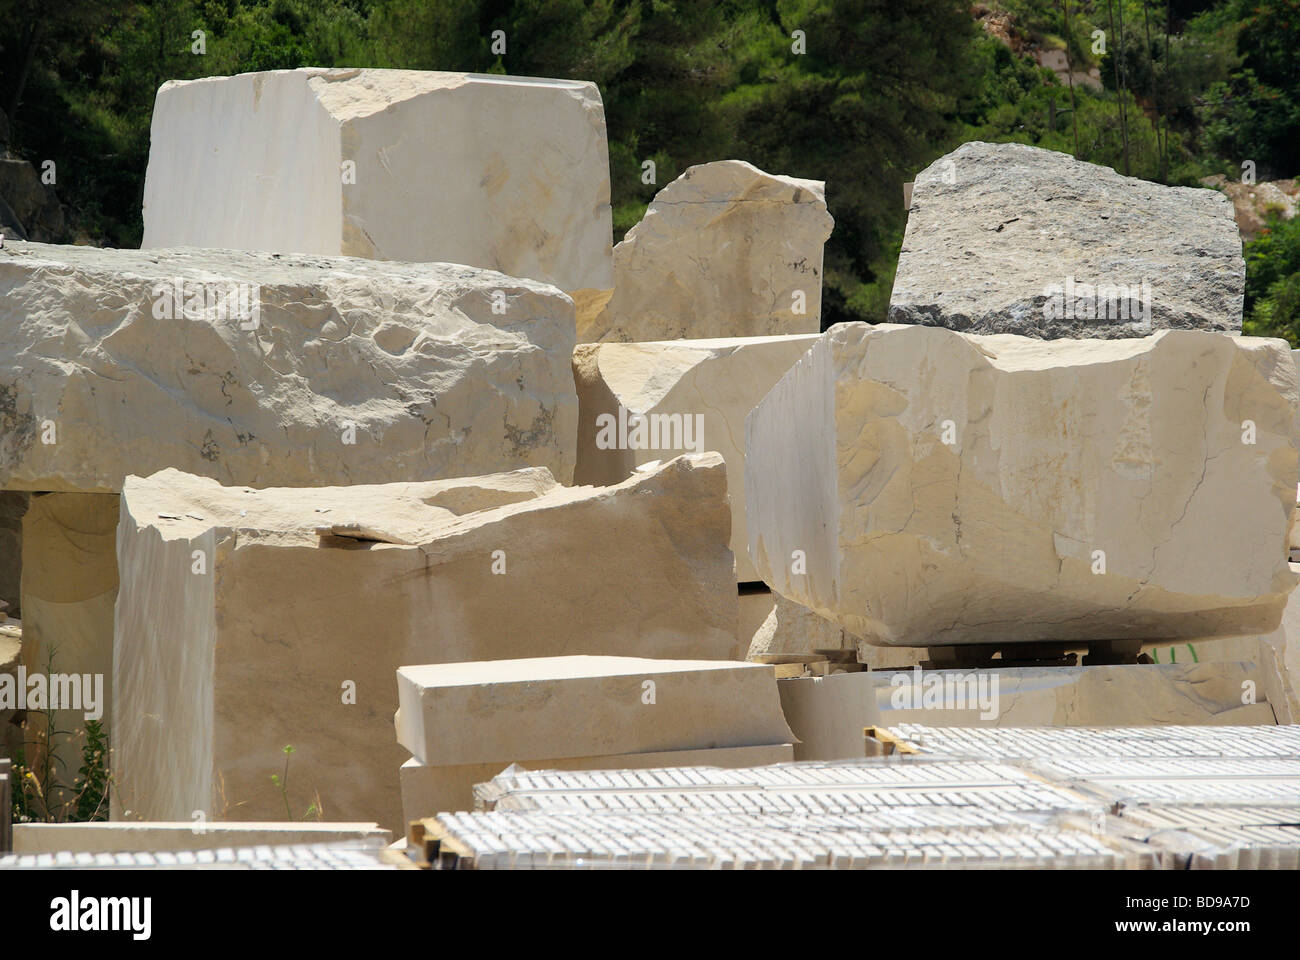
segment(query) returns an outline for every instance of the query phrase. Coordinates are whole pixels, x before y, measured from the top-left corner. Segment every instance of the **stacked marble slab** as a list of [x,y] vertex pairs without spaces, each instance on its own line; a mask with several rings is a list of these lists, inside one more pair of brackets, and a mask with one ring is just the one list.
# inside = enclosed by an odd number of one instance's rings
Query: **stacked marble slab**
[[854,761],[789,763],[758,769],[670,769],[645,772],[506,772],[476,790],[481,810],[439,816],[412,825],[407,848],[425,867],[484,869],[590,868],[697,869],[1042,868],[1138,869],[1195,867],[1292,868],[1300,861],[1300,728],[1111,727],[1037,730],[927,727],[907,724],[866,733],[903,746],[902,754]]

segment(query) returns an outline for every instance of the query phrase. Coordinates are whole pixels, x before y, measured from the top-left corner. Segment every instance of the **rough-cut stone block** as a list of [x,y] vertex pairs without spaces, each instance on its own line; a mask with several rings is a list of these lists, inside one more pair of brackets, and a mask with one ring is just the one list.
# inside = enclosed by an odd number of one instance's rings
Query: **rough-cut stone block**
[[768,174],[743,161],[727,160],[693,166],[656,195],[643,218],[614,249],[614,293],[601,312],[586,317],[579,311],[578,336],[579,341],[651,341],[690,338],[755,336],[819,331],[820,325],[823,246],[834,225],[826,207],[823,182]]
[[374,819],[390,827],[401,817],[396,771],[407,755],[393,740],[394,670],[405,664],[589,654],[715,659],[736,658],[736,606],[722,460],[715,453],[679,459],[611,488],[560,488],[544,470],[426,483],[303,489],[230,488],[173,471],[127,480],[117,541],[121,577],[114,646],[113,802],[150,818],[188,817],[197,808],[216,818],[272,818],[284,805],[268,779],[283,766],[282,746],[293,745],[291,783],[319,792],[330,817]]
[[1109,168],[1078,161],[1068,155],[1025,145],[970,142],[936,161],[916,178],[889,309],[889,322],[930,324],[981,334],[1006,333],[1045,338],[1074,337],[1109,338],[1143,336],[1163,328],[1195,328],[1233,332],[1241,331],[1245,268],[1231,201],[1215,190],[1160,185],[1123,176]]
[[590,82],[491,75],[375,69],[299,69],[164,83],[156,96],[144,197],[144,247],[200,246],[465,264],[555,284],[579,302],[605,298],[613,287],[610,182],[605,118],[598,88]]
[[[137,251],[16,243],[0,249],[0,488],[117,493],[127,474],[146,475],[170,466],[227,483],[315,485],[436,479],[543,465],[563,482],[572,475],[577,409],[570,358],[574,337],[573,306],[558,290],[539,283],[454,265],[387,263],[211,250]],[[497,290],[506,296],[505,314],[492,311]]]
[[571,656],[470,663],[445,663],[403,667],[397,671],[399,711],[395,719],[398,741],[422,763],[434,765],[544,760],[559,751],[578,757],[789,743],[790,733],[781,714],[772,667],[766,665],[695,660],[656,660],[637,657]]
[[978,337],[932,327],[858,324],[836,325],[774,387],[747,419],[746,504],[751,556],[762,577],[777,591],[877,645],[927,646],[987,642],[1179,639],[1266,633],[1276,629],[1296,578],[1285,561],[1297,458],[1291,427],[1297,400],[1296,372],[1283,342],[1194,331],[1167,331],[1142,339],[1045,341],[1013,336]]
[[[793,761],[793,746],[789,743],[740,747],[725,747],[588,757],[555,758],[528,762],[524,767],[534,770],[560,770],[647,769],[665,767],[703,766],[731,768],[769,765]],[[405,823],[446,811],[465,811],[474,809],[473,786],[490,780],[507,766],[499,762],[432,766],[411,757],[400,769],[403,816]]]
[[736,579],[741,582],[759,579],[745,550],[744,421],[749,412],[786,371],[817,341],[817,334],[787,336],[639,343],[580,344],[575,350],[573,368],[579,396],[579,435],[575,482],[602,485],[617,483],[631,475],[638,465],[673,457],[686,450],[720,452],[726,462],[732,519],[732,548],[736,558]]

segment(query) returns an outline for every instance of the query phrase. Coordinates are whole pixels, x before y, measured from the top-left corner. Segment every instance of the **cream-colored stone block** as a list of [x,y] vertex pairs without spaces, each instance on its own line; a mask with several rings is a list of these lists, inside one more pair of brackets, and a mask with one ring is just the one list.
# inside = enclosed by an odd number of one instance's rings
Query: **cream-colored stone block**
[[834,225],[825,203],[823,182],[768,174],[743,161],[729,160],[695,165],[657,193],[642,219],[613,250],[614,292],[601,311],[589,317],[578,316],[579,341],[651,341],[716,337],[743,337],[816,332],[820,329],[823,246]]
[[292,745],[288,788],[296,815],[319,793],[327,818],[374,819],[388,827],[401,822],[396,770],[407,756],[393,738],[394,670],[405,664],[588,654],[718,659],[737,657],[736,608],[722,460],[708,454],[682,458],[611,488],[561,487],[543,470],[426,483],[301,489],[228,487],[173,471],[127,480],[118,535],[121,586],[116,614],[113,743],[114,807],[145,818],[177,818],[202,809],[213,819],[263,819],[283,814],[283,800],[269,779],[284,766],[283,746]]
[[[533,770],[561,770],[644,769],[687,766],[750,767],[788,762],[794,759],[792,744],[779,744],[739,747],[727,747],[589,757],[556,758],[529,762],[520,766]],[[400,770],[404,822],[432,816],[440,812],[466,811],[474,809],[473,785],[490,780],[508,765],[500,763],[474,763],[431,767],[411,757]]]
[[1255,703],[1242,703],[1243,684],[1262,689],[1262,671],[1252,663],[1221,663],[989,669],[974,671],[920,671],[919,683],[917,671],[880,671],[780,680],[778,684],[783,711],[796,737],[795,760],[829,760],[863,756],[863,727],[917,722],[928,726],[1027,727],[1185,725],[1275,725],[1273,706],[1261,695]]
[[406,70],[306,68],[164,83],[156,95],[144,196],[144,247],[198,246],[465,264],[554,284],[578,300],[607,296],[613,286],[610,181],[605,117],[596,84],[569,80]]
[[744,445],[746,416],[785,372],[819,339],[816,334],[801,335],[642,343],[578,344],[574,354],[574,375],[579,397],[578,463],[575,472],[576,483],[611,484],[625,479],[641,464],[670,458],[685,451],[721,453],[726,463],[737,582],[758,580],[746,548]]
[[[0,489],[117,494],[124,478],[172,467],[229,484],[306,486],[434,479],[541,466],[568,483],[574,460],[577,407],[571,367],[574,327],[572,302],[554,287],[467,267],[191,249],[138,251],[16,243],[0,249]],[[493,310],[500,294],[505,313]]]
[[544,760],[559,751],[576,757],[790,743],[789,730],[781,714],[773,669],[766,665],[716,661],[651,659],[637,657],[571,656],[409,666],[397,670],[399,711],[395,719],[398,741],[422,763],[437,765]]
[[932,327],[854,324],[834,326],[773,388],[746,420],[746,510],[751,558],[771,587],[875,645],[927,646],[1010,641],[1160,640],[1268,633],[1276,628],[1297,578],[1285,561],[1298,457],[1291,430],[1297,403],[1296,371],[1283,341],[1174,330],[1127,340],[1044,340],[1006,335],[980,337]]

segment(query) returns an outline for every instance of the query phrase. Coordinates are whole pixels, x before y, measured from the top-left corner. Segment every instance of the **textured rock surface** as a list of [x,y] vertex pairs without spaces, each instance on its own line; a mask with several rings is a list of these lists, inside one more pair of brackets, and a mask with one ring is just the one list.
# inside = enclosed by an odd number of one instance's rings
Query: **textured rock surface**
[[856,649],[856,639],[837,624],[775,593],[773,609],[752,637],[746,658],[753,660],[765,655],[813,655],[819,650]]
[[[744,421],[748,413],[787,370],[818,339],[816,334],[786,336],[638,343],[578,344],[574,354],[574,375],[579,397],[578,455],[574,482],[604,485],[616,483],[631,475],[638,465],[679,455],[688,440],[694,452],[718,451],[726,461],[732,520],[732,548],[736,558],[736,579],[741,582],[758,579],[746,551],[744,501]],[[645,439],[639,439],[633,416],[645,419]],[[625,430],[607,428],[622,416],[629,423]],[[662,445],[631,449],[656,440]]]
[[[688,766],[707,766],[731,768],[769,765],[793,761],[793,747],[789,742],[781,744],[583,757],[551,758],[520,765],[529,770],[574,770],[641,769]],[[472,810],[474,806],[473,786],[492,779],[508,765],[500,763],[479,763],[438,766],[425,765],[413,757],[401,766],[400,773],[404,822],[431,816],[443,811]]]
[[610,180],[604,112],[596,84],[576,81],[418,71],[359,69],[299,69],[164,83],[156,96],[144,198],[144,247],[201,246],[466,264],[554,284],[583,304],[612,290]]
[[[544,470],[428,483],[305,489],[229,488],[170,470],[126,482],[117,544],[121,580],[114,646],[114,803],[147,818],[175,818],[202,808],[213,818],[268,818],[284,807],[267,779],[283,765],[282,746],[293,744],[293,776],[304,791],[318,790],[330,817],[400,822],[397,770],[407,756],[393,737],[394,670],[406,664],[585,654],[714,659],[736,658],[736,606],[722,460],[708,454],[679,459],[613,488],[559,487]],[[387,542],[330,534],[358,526]],[[346,702],[347,683],[355,684],[355,703]],[[201,555],[206,573],[193,572]]]
[[[1241,331],[1245,269],[1231,202],[1215,190],[1162,186],[1077,160],[1067,155],[1024,145],[970,142],[935,162],[916,178],[889,311],[889,322],[937,325],[973,333],[1007,333],[1046,338],[1143,336],[1163,327]],[[1082,300],[1074,317],[1064,316],[1066,283],[1131,287],[1149,283],[1150,295],[1148,316],[1086,318]]]
[[6,206],[22,227],[21,239],[55,243],[64,237],[66,225],[64,213],[53,188],[42,183],[41,175],[29,161],[13,158],[5,158],[0,150],[0,203]]
[[[1286,605],[1280,626],[1268,635],[1202,640],[1188,645],[1153,647],[1146,651],[1157,663],[1216,662],[1248,662],[1258,665],[1261,678],[1259,684],[1263,695],[1273,707],[1279,723],[1300,723],[1300,647],[1300,591],[1293,591]],[[1290,569],[1300,575],[1300,564],[1290,563]]]
[[[834,225],[825,205],[823,182],[768,174],[745,162],[732,159],[693,166],[657,194],[643,218],[614,249],[614,293],[602,310],[589,320],[578,315],[579,341],[651,341],[687,338],[737,337],[816,332],[820,329],[823,246]],[[795,291],[802,291],[802,312],[796,312]]]
[[400,707],[395,719],[398,741],[421,762],[434,765],[542,760],[557,752],[575,757],[790,743],[790,735],[780,709],[773,669],[767,665],[693,660],[657,660],[638,657],[572,656],[405,666],[396,671]]
[[[389,263],[209,250],[135,251],[14,243],[0,250],[0,488],[117,493],[125,476],[174,467],[229,483],[313,485],[418,480],[544,465],[564,482],[571,476],[577,407],[572,381],[573,307],[554,287],[454,265]],[[507,294],[507,313],[493,314],[492,298],[499,289]]]
[[[841,324],[827,331],[747,418],[746,504],[752,560],[772,588],[877,645],[924,645],[1043,640],[1167,639],[1268,633],[1276,628],[1296,579],[1285,561],[1297,462],[1292,429],[1297,399],[1296,370],[1282,341],[1172,330],[1143,339],[1046,341],[1012,336],[977,337],[924,326]],[[1254,443],[1243,442],[1247,420],[1253,424]]]

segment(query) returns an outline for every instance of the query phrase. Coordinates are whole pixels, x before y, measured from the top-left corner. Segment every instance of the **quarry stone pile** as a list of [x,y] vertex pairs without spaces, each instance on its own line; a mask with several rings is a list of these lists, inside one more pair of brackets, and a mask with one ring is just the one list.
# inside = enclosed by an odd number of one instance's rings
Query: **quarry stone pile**
[[889,322],[935,325],[978,334],[1013,334],[1050,339],[1064,337],[1140,337],[1168,328],[1241,332],[1245,269],[1232,203],[1216,190],[1166,186],[1121,175],[1109,168],[1078,161],[1068,155],[1020,144],[968,142],[932,164],[916,177],[888,315]]
[[[404,264],[198,249],[145,251],[19,244],[0,249],[0,487],[15,490],[118,493],[127,474],[147,475],[169,466],[230,484],[306,486],[431,479],[541,466],[566,483],[572,474],[577,406],[569,360],[574,334],[572,303],[556,289],[543,284],[449,264]],[[502,314],[492,308],[498,293],[508,306]]]
[[[1094,835],[1074,820],[1117,805],[1127,782],[1159,800],[1185,785],[1178,763],[1147,778],[1140,764],[1165,753],[1234,761],[1228,777],[1203,776],[1206,797],[1291,798],[1294,761],[1266,752],[1268,777],[1251,773],[1253,733],[1228,753],[1181,730],[1118,781],[1093,754],[1095,731],[1058,739],[1099,781],[983,757],[940,764],[936,743],[1055,744],[1031,731],[957,733],[957,727],[1156,726],[1283,725],[1300,721],[1299,565],[1300,374],[1284,341],[1240,336],[1245,269],[1230,202],[1217,191],[1164,187],[1023,144],[967,143],[917,176],[886,324],[841,323],[820,334],[824,245],[833,228],[822,181],[769,174],[739,159],[694,165],[658,192],[642,220],[613,247],[607,129],[597,86],[581,81],[397,70],[306,68],[163,84],[154,104],[141,251],[8,242],[0,250],[0,691],[42,671],[89,677],[80,708],[26,709],[0,698],[0,751],[78,770],[89,711],[108,726],[111,819],[172,822],[84,833],[82,851],[118,849],[134,835],[182,849],[184,823],[235,821],[249,844],[314,806],[327,833],[407,832],[416,854],[467,866],[752,865],[984,864],[998,843],[1038,865],[1153,865],[1161,859],[1127,835]],[[860,852],[894,829],[899,851]],[[31,849],[60,850],[55,835],[31,831]],[[1191,810],[1176,823],[1218,829]]]
[[1274,631],[1297,578],[1286,561],[1297,454],[1292,426],[1297,398],[1296,372],[1283,341],[1230,337],[1201,331],[1166,331],[1143,339],[1043,341],[1013,336],[979,337],[931,327],[854,324],[834,326],[778,383],[746,420],[746,503],[751,559],[768,585],[876,645],[926,646],[996,642],[1202,638]]
[[183,810],[218,810],[225,795],[229,818],[274,817],[283,800],[265,784],[282,763],[281,747],[291,743],[299,783],[314,785],[336,816],[400,822],[397,770],[406,757],[393,738],[394,670],[410,663],[439,663],[584,654],[715,660],[739,659],[725,471],[720,455],[683,456],[613,487],[562,487],[544,470],[427,483],[306,489],[229,487],[171,470],[125,484],[118,538],[120,585],[114,643],[114,804],[147,818],[178,818]]
[[402,70],[308,68],[164,83],[156,96],[144,197],[144,248],[196,246],[463,264],[554,284],[574,298],[581,315],[613,288],[609,159],[603,106],[596,84],[569,80]]
[[614,484],[630,476],[639,465],[672,458],[687,450],[720,452],[726,462],[737,582],[758,580],[745,544],[744,419],[774,384],[817,340],[816,333],[785,336],[732,338],[639,343],[578,344],[574,353],[574,374],[579,396],[578,452],[575,483]]
[[826,207],[824,182],[769,174],[744,161],[730,160],[695,165],[657,193],[643,218],[613,250],[614,294],[598,313],[578,319],[578,341],[636,341],[757,336],[817,332],[820,328],[823,246],[834,225]]

